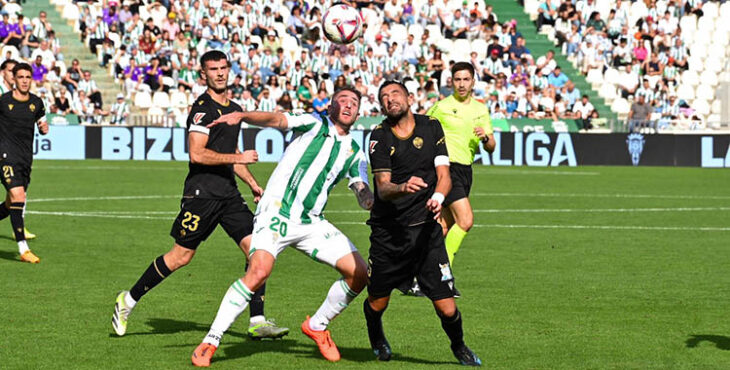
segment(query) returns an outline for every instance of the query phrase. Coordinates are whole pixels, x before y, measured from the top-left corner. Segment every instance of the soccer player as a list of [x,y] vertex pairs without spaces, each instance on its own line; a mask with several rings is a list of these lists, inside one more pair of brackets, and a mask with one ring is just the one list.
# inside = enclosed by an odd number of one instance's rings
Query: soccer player
[[[205,127],[223,114],[241,111],[241,107],[226,98],[227,82],[230,65],[225,54],[214,50],[205,53],[199,60],[208,89],[194,103],[187,119],[190,160],[188,174],[185,181],[180,211],[172,226],[171,235],[175,241],[172,250],[154,260],[130,290],[121,292],[117,297],[112,322],[115,332],[120,336],[126,334],[128,315],[142,297],[176,270],[188,264],[194,256],[197,248],[220,224],[247,256],[249,249],[253,224],[253,215],[238,190],[234,176],[241,178],[251,189],[256,202],[264,192],[246,166],[257,161],[257,153],[252,150],[240,153],[237,148],[240,125],[221,126],[211,128]],[[265,288],[261,286],[254,296],[248,335],[256,339],[265,338],[278,338],[288,334],[289,328],[280,328],[264,318],[263,304]]]
[[242,120],[249,124],[290,130],[301,133],[287,148],[269,180],[255,217],[249,269],[244,277],[235,281],[226,292],[209,332],[192,354],[192,363],[196,366],[208,366],[224,334],[249,303],[253,292],[266,281],[273,268],[277,255],[290,245],[317,261],[334,267],[343,276],[332,284],[323,303],[312,317],[307,316],[301,326],[302,332],[316,342],[322,355],[328,360],[334,362],[340,360],[340,354],[327,327],[364,288],[367,279],[366,264],[355,247],[345,235],[322,216],[330,190],[345,177],[349,177],[349,186],[354,192],[362,209],[371,209],[373,197],[367,182],[367,163],[359,145],[348,133],[357,118],[361,96],[353,87],[344,87],[334,93],[326,118],[308,114],[297,115],[277,113],[254,112],[234,113],[220,118],[212,124],[224,123],[238,125]]
[[372,171],[374,175],[375,200],[368,223],[371,228],[368,268],[368,297],[363,304],[371,346],[379,360],[388,361],[391,356],[391,349],[383,331],[382,318],[393,289],[416,278],[424,294],[431,299],[443,328],[450,340],[452,351],[462,365],[481,366],[481,359],[464,344],[461,315],[455,303],[453,286],[454,280],[451,272],[441,227],[437,221],[445,198],[451,188],[448,154],[443,131],[438,121],[423,115],[414,115],[409,108],[407,88],[399,82],[387,81],[380,87],[378,96],[387,119],[372,132],[369,144]]
[[[13,70],[17,62],[12,59],[5,59],[0,66],[0,71],[2,75],[0,82],[0,95],[4,94],[8,92],[12,92],[14,84]],[[29,232],[27,228],[24,228],[25,240],[31,240],[36,238],[35,234]],[[15,240],[15,236],[13,233],[13,237]]]
[[450,264],[453,265],[454,257],[468,232],[473,225],[473,212],[468,198],[472,184],[472,166],[480,141],[487,152],[493,152],[495,148],[495,142],[488,108],[483,104],[472,98],[472,93],[475,81],[475,71],[472,64],[464,62],[458,62],[453,65],[451,69],[454,91],[452,95],[434,104],[426,114],[439,120],[445,134],[449,157],[452,188],[443,204],[443,209],[439,221],[442,225],[445,236],[445,242]]
[[3,183],[7,191],[5,203],[0,208],[0,220],[10,216],[14,237],[17,243],[21,261],[32,263],[39,263],[40,259],[27,246],[23,214],[25,206],[27,189],[29,185],[33,154],[33,144],[36,125],[41,135],[46,135],[49,130],[45,115],[44,104],[39,97],[29,92],[32,80],[32,67],[26,63],[17,63],[12,69],[15,87],[12,91],[4,93],[0,98],[0,167],[2,171]]

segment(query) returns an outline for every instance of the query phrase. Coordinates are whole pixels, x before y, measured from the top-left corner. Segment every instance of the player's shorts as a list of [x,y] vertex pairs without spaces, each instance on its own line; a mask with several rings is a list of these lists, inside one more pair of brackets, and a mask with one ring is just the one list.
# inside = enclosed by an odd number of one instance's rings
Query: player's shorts
[[456,201],[465,198],[469,196],[472,183],[472,167],[452,162],[450,164],[450,172],[452,185],[452,189],[446,197],[442,205],[447,206]]
[[6,190],[21,186],[27,189],[30,182],[31,167],[29,165],[4,162],[6,161],[0,161],[0,170],[2,171],[3,183]]
[[389,296],[392,290],[411,281],[416,278],[423,293],[432,300],[436,300],[453,297],[454,279],[451,272],[447,253],[445,247],[441,225],[435,222],[431,222],[420,225],[407,227],[371,225],[370,250],[368,261],[368,292],[370,296],[377,298]]
[[238,196],[232,198],[222,199],[182,198],[180,211],[172,226],[170,234],[178,245],[195,250],[202,241],[206,240],[216,227],[220,224],[229,236],[238,244],[247,236],[251,234],[253,229],[253,215],[242,197]]
[[309,224],[302,224],[290,222],[287,218],[277,213],[267,212],[256,215],[254,221],[254,230],[251,245],[250,255],[259,250],[267,251],[276,258],[287,246],[292,246],[316,261],[335,267],[337,261],[342,257],[358,250],[345,235],[333,225],[326,220],[322,220]]

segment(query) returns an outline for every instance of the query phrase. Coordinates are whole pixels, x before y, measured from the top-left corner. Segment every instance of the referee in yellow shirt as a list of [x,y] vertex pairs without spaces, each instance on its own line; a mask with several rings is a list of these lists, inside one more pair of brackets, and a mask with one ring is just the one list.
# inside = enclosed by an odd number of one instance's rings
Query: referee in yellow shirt
[[467,233],[473,225],[473,212],[468,198],[472,184],[472,165],[480,141],[487,152],[494,152],[495,144],[490,116],[487,106],[472,98],[472,92],[475,82],[475,69],[471,63],[463,62],[457,62],[451,69],[454,91],[452,95],[438,102],[430,108],[426,114],[439,120],[443,128],[449,155],[452,184],[452,189],[444,201],[440,221],[444,230],[446,246],[450,264],[453,265],[454,256],[458,250]]

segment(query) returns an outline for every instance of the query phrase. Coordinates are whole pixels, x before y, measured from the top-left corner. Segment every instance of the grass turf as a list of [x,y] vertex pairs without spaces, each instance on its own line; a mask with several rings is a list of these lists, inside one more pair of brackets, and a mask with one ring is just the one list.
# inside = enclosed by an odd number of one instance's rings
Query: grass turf
[[[462,297],[457,302],[463,314],[466,341],[490,368],[728,368],[730,353],[728,247],[730,236],[730,171],[680,168],[641,168],[593,167],[548,169],[479,167],[475,167],[472,201],[476,223],[457,256],[454,271]],[[243,273],[243,255],[220,229],[202,246],[193,262],[146,295],[131,316],[127,336],[116,338],[110,324],[115,294],[130,287],[153,259],[171,248],[170,226],[178,208],[187,164],[168,162],[35,161],[26,224],[39,237],[29,245],[43,259],[40,265],[19,263],[8,220],[0,233],[0,298],[2,316],[0,354],[5,368],[177,368],[189,366],[190,354],[203,337],[229,284]],[[246,339],[247,311],[234,325],[214,357],[213,368],[249,366],[287,368],[456,367],[446,338],[428,300],[394,295],[383,321],[395,355],[389,364],[376,363],[370,350],[362,310],[362,295],[330,326],[343,358],[337,366],[323,361],[313,342],[298,331],[302,319],[315,311],[338,274],[291,249],[281,254],[268,286],[266,313],[293,331],[284,340],[259,342]],[[358,212],[355,200],[343,184],[335,189],[328,205],[328,219],[341,228],[366,256],[368,247],[367,212]],[[273,164],[257,164],[251,168],[264,185]]]

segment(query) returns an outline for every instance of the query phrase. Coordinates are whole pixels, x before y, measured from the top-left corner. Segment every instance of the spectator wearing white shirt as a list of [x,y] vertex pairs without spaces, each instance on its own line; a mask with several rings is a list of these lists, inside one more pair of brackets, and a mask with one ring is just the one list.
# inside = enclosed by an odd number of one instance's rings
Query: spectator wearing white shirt
[[634,72],[631,65],[627,65],[624,70],[620,73],[617,81],[623,98],[627,98],[634,93],[639,83],[639,77],[638,73]]
[[451,39],[455,38],[460,39],[466,39],[468,29],[466,20],[462,14],[460,9],[457,9],[452,17],[451,22],[447,23],[448,26],[445,29],[445,37]]
[[419,52],[419,47],[414,42],[414,35],[409,33],[408,39],[403,48],[402,55],[404,60],[409,61],[407,62],[415,66],[418,62]]
[[592,114],[595,109],[593,105],[589,101],[587,95],[583,95],[579,101],[574,104],[573,109],[574,116],[579,124],[580,125],[579,129],[583,129],[587,130],[592,128],[591,121],[590,123]]
[[110,117],[110,124],[122,125],[126,125],[128,117],[130,113],[130,108],[128,104],[125,100],[124,94],[120,93],[116,96],[117,100],[112,106],[109,112]]

